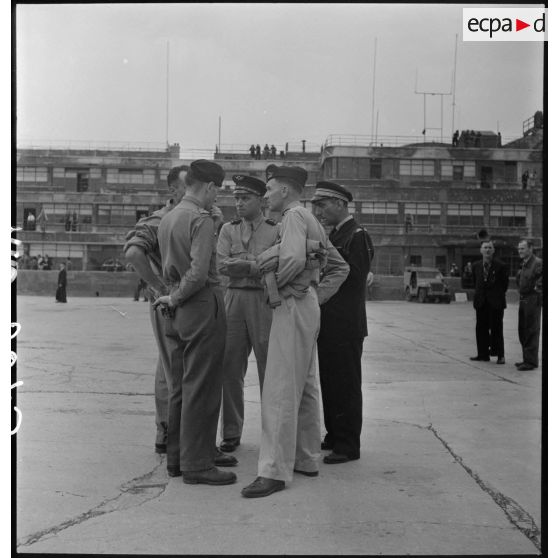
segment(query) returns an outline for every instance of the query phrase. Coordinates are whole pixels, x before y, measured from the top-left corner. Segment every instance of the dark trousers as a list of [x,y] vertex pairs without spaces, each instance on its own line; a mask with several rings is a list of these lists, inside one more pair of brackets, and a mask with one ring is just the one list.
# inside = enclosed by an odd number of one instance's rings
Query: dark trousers
[[212,467],[214,462],[217,427],[221,402],[223,378],[223,361],[226,331],[226,322],[223,295],[219,290],[208,287],[204,287],[183,304],[176,308],[174,318],[167,320],[165,335],[169,344],[171,360],[168,382],[169,392],[169,408],[167,450],[167,468],[172,469],[179,469],[183,472],[206,470]]
[[522,346],[523,354],[523,362],[536,367],[538,366],[538,357],[541,317],[541,311],[540,296],[536,293],[519,300],[519,316],[518,327],[519,339]]
[[494,308],[487,303],[480,308],[476,309],[476,333],[477,353],[478,357],[487,358],[492,355],[504,358],[503,320],[504,314],[504,308]]
[[318,337],[319,372],[326,434],[325,441],[331,445],[336,453],[342,453],[354,458],[360,457],[360,437],[362,426],[361,362],[363,343],[363,338],[339,341]]
[[67,302],[66,287],[64,286],[59,286],[56,291],[55,297],[56,301],[65,303]]

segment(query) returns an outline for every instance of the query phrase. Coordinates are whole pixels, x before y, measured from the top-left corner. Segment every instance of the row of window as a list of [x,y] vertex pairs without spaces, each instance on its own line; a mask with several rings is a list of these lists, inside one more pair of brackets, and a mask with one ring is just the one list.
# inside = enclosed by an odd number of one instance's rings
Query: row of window
[[[106,183],[111,184],[155,184],[157,171],[153,169],[116,169],[108,168],[106,171]],[[102,169],[97,167],[85,168],[68,168],[56,167],[52,169],[53,179],[76,179],[82,182],[86,182],[90,179],[100,179],[102,176]],[[16,179],[19,182],[48,182],[48,167],[37,167],[17,166]],[[166,181],[168,173],[168,169],[160,169],[158,172],[160,180]]]

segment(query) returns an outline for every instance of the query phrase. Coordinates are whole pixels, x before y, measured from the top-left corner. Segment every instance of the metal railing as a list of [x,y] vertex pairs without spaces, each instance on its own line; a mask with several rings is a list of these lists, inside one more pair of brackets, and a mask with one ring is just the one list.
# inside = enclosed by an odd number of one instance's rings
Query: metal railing
[[37,149],[78,150],[84,150],[145,151],[164,152],[168,151],[169,147],[165,142],[141,142],[137,141],[131,142],[126,142],[106,140],[93,141],[87,140],[61,140],[33,139],[17,138],[16,143],[17,149]]

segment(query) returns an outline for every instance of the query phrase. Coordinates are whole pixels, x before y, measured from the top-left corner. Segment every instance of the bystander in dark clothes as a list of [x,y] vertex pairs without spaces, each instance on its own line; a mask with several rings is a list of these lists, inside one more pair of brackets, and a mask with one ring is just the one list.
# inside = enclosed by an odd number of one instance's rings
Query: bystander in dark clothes
[[261,148],[259,144],[257,144],[256,147],[256,159],[261,159]]
[[275,146],[272,143],[270,150],[271,154],[271,158],[274,159],[276,158],[276,154],[277,150]]
[[134,301],[139,301],[140,296],[143,291],[144,301],[148,301],[146,289],[147,289],[147,283],[141,278],[140,278],[137,283],[134,295]]
[[521,179],[522,183],[522,189],[527,189],[528,182],[529,178],[529,172],[530,171],[526,170],[522,173]]
[[268,144],[265,144],[263,151],[264,155],[264,159],[268,159],[270,154],[270,150]]
[[58,276],[58,284],[55,296],[56,302],[65,303],[67,302],[66,288],[67,284],[67,277],[65,265],[64,263],[61,263],[59,267],[60,270]]
[[251,157],[251,158],[255,158],[256,149],[254,145],[252,144],[249,149],[249,150]]

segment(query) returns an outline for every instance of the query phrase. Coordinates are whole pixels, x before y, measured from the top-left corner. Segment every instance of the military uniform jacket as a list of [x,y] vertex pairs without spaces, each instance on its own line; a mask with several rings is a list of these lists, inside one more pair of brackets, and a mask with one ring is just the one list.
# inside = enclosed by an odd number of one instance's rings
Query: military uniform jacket
[[543,263],[541,259],[533,255],[528,260],[524,262],[516,277],[516,282],[519,289],[519,293],[522,298],[536,293],[538,294],[542,294],[543,287],[542,283],[543,279]]
[[368,335],[365,304],[366,300],[366,282],[374,252],[373,246],[368,233],[352,218],[341,225],[340,229],[332,231],[329,236],[330,241],[349,265],[350,269],[348,277],[342,284],[339,289],[321,308],[321,326],[320,337],[333,340],[348,338],[362,338]]
[[215,235],[213,219],[208,211],[203,208],[197,199],[187,194],[175,208],[164,216],[159,226],[158,233],[158,240],[161,252],[163,276],[164,281],[171,286],[171,299],[173,305],[179,305],[184,302],[205,286],[215,286],[219,284],[216,266]]
[[[249,222],[244,219],[237,219],[223,225],[220,232],[217,244],[217,268],[220,273],[228,277],[227,287],[232,288],[257,289],[263,289],[260,273],[255,261],[257,256],[275,244],[279,236],[279,226],[276,222],[262,215],[253,222]],[[228,269],[226,263],[231,260],[244,260],[247,264],[233,273]]]
[[493,258],[488,271],[488,275],[485,281],[483,267],[483,259],[476,262],[472,265],[475,289],[473,305],[475,309],[481,308],[487,303],[494,309],[506,309],[506,292],[508,288],[509,276],[508,268],[505,263],[500,260]]

